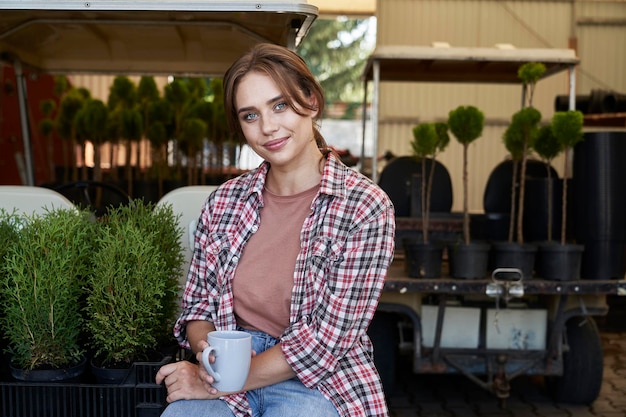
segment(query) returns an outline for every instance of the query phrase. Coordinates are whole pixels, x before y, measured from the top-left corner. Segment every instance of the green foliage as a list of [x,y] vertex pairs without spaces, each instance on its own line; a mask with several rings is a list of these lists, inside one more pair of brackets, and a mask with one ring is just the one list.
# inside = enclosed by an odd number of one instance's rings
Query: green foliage
[[445,123],[423,123],[415,126],[412,130],[414,139],[411,142],[411,146],[415,157],[419,159],[431,156],[443,151],[449,143],[449,138],[447,124]]
[[168,127],[171,126],[173,114],[170,104],[164,98],[157,98],[157,99],[148,103],[146,110],[144,123],[146,124],[145,134],[151,144],[157,148],[166,144],[170,136],[170,132],[168,132]]
[[108,113],[108,109],[102,100],[96,99],[88,99],[84,105],[77,114],[76,119],[77,129],[80,135],[89,139],[95,144],[103,144],[108,138],[107,133]]
[[138,200],[132,205],[110,208],[105,217],[94,221],[89,211],[53,210],[42,215],[22,216],[0,210],[0,273],[4,279],[0,288],[1,331],[7,337],[9,353],[16,365],[25,369],[34,369],[44,366],[56,368],[75,363],[85,351],[82,336],[87,333],[90,347],[109,363],[118,362],[128,364],[135,360],[146,360],[145,354],[159,345],[173,343],[172,329],[178,310],[179,278],[184,262],[183,249],[179,241],[182,231],[178,227],[178,217],[170,206],[156,206]]
[[[551,122],[552,132],[563,149],[568,150],[583,140],[583,127],[584,119],[583,114],[579,111],[571,111],[557,112],[553,115]],[[564,181],[562,191],[561,235],[561,244],[565,244],[566,240],[567,218],[567,181]],[[569,155],[566,151],[564,161],[564,172],[563,177],[568,179]]]
[[553,134],[552,125],[545,125],[539,129],[536,140],[533,147],[537,154],[545,161],[550,161],[556,157],[563,149],[563,148],[557,137]]
[[367,29],[369,24],[368,20],[340,17],[333,19],[317,19],[298,49],[298,53],[305,61],[324,89],[327,102],[351,101],[360,102],[363,97],[363,84],[360,80],[368,55],[372,52],[373,46],[367,43]]
[[[423,123],[415,126],[412,131],[414,139],[411,142],[414,157],[419,160],[422,160],[421,168],[422,172],[421,177],[421,199],[423,231],[423,237],[424,243],[428,242],[430,200],[435,166],[435,162],[437,153],[444,150],[447,146],[449,142],[448,128],[446,123]],[[433,158],[430,167],[430,172],[426,173],[426,164],[424,159],[429,157]]]
[[130,140],[137,141],[141,139],[143,132],[143,118],[140,112],[137,108],[130,108],[121,110],[121,133],[120,131],[122,137]]
[[[517,244],[524,244],[523,231],[524,205],[527,157],[534,145],[539,131],[539,123],[542,117],[540,112],[532,106],[534,91],[537,82],[543,75],[545,71],[545,64],[530,62],[522,65],[518,70],[518,78],[523,82],[525,102],[521,110],[515,113],[510,124],[504,133],[503,138],[506,147],[509,151],[514,162],[511,195],[511,218],[509,230],[509,242],[513,239],[514,222],[515,212],[517,216]],[[517,182],[519,177],[519,194],[516,202]],[[518,175],[517,161],[520,161],[520,167]]]
[[546,68],[544,64],[535,62],[530,62],[521,66],[518,70],[518,77],[523,83],[528,84],[536,84],[546,71]]
[[3,266],[2,305],[5,315],[2,322],[2,330],[8,341],[8,352],[17,366],[29,370],[44,366],[58,368],[78,362],[83,353],[79,340],[82,325],[81,304],[82,288],[81,279],[88,274],[89,259],[92,253],[90,242],[93,225],[90,221],[90,212],[65,209],[54,209],[43,215],[25,216],[13,243],[6,248],[5,261]]
[[75,134],[75,124],[77,115],[85,102],[85,98],[83,94],[76,89],[71,89],[61,99],[57,116],[56,123],[57,131],[61,137],[68,140],[74,138]]
[[134,107],[137,102],[137,90],[135,84],[127,76],[117,76],[114,80],[109,93],[107,105],[111,111],[117,108],[124,108],[129,109]]
[[456,138],[458,142],[464,145],[468,145],[481,136],[484,126],[484,113],[474,106],[460,106],[449,112],[448,125],[450,130]]
[[448,124],[449,128],[459,143],[463,145],[463,214],[463,236],[465,244],[470,244],[470,229],[468,185],[468,158],[467,156],[469,145],[481,136],[484,128],[484,113],[476,107],[471,105],[467,106],[459,106],[455,109],[451,110],[448,115]]
[[[17,240],[18,232],[22,225],[23,220],[21,216],[14,212],[10,213],[0,207],[0,272],[4,266],[7,249]],[[0,276],[4,276],[1,272]]]
[[179,287],[178,280],[184,259],[179,240],[181,232],[178,228],[178,220],[170,206],[155,207],[137,200],[134,206],[124,206],[110,210],[104,219],[96,240],[97,248],[93,257],[93,272],[89,278],[89,293],[86,310],[90,344],[103,364],[129,364],[135,360],[146,360],[145,355],[159,343],[171,338],[171,330],[176,316]]
[[62,97],[70,88],[70,86],[69,81],[65,75],[55,75],[54,78],[54,83],[53,92],[56,97]]
[[545,64],[534,62],[529,62],[522,65],[518,70],[518,78],[522,81],[526,97],[525,97],[528,107],[532,107],[534,92],[536,84],[539,80],[544,74],[546,70]]
[[176,78],[172,82],[165,86],[164,92],[166,100],[171,104],[174,109],[178,112],[182,111],[182,110],[189,99],[190,95],[189,89],[184,81],[180,79]]
[[183,124],[181,134],[179,138],[181,147],[190,152],[196,152],[201,149],[203,140],[207,132],[207,123],[199,118],[187,118]]
[[416,158],[421,159],[436,152],[438,140],[437,133],[433,124],[431,123],[423,123],[415,126],[412,131],[414,139],[411,143],[413,154]]
[[137,97],[142,108],[144,108],[150,103],[158,99],[160,94],[154,78],[150,76],[141,76],[137,89]]
[[444,122],[436,122],[434,124],[435,130],[439,139],[438,140],[438,151],[442,151],[446,148],[449,143],[450,139],[448,132],[449,131],[449,127],[448,123]]
[[527,107],[520,110],[513,115],[511,122],[505,131],[503,137],[504,142],[507,149],[511,153],[513,160],[518,160],[522,159],[525,151],[534,146],[539,130],[539,123],[541,119],[541,113],[536,109],[532,107]]
[[52,114],[56,109],[56,103],[54,100],[50,99],[44,99],[40,102],[39,106],[42,113],[45,117],[50,117]]
[[551,121],[552,131],[563,149],[568,149],[574,146],[578,143],[583,140],[583,135],[582,131],[584,119],[583,114],[579,111],[567,111],[563,112],[555,112]]

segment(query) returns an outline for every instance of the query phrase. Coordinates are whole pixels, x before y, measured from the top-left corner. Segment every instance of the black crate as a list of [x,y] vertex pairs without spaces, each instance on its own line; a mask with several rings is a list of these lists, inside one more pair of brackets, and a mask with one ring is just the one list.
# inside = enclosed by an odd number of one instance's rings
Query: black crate
[[163,363],[144,362],[134,364],[123,383],[114,385],[87,383],[56,383],[0,382],[0,417],[158,417],[165,407],[166,389],[154,382],[156,373]]

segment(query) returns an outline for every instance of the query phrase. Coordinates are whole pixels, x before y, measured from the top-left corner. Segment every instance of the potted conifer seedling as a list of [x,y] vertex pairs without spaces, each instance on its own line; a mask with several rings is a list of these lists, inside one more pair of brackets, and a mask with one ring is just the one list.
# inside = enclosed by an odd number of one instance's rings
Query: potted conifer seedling
[[443,250],[443,245],[439,242],[434,242],[429,238],[430,206],[431,194],[437,154],[445,149],[449,142],[448,129],[446,123],[422,123],[413,128],[413,139],[411,143],[413,155],[420,163],[421,168],[420,183],[420,203],[422,223],[422,240],[407,238],[403,241],[407,271],[409,276],[417,278],[431,278],[440,276]]
[[92,371],[101,383],[118,383],[124,380],[134,362],[160,362],[170,359],[158,350],[166,332],[171,334],[176,312],[175,301],[179,291],[178,280],[183,260],[176,217],[170,207],[161,206],[154,209],[152,204],[144,204],[142,200],[136,200],[133,207],[125,206],[110,209],[100,221],[100,226],[95,239],[96,248],[92,256],[93,268],[87,281],[89,293],[87,298],[86,315],[89,345],[93,352]]
[[569,151],[579,142],[583,140],[583,114],[579,111],[555,112],[552,118],[550,128],[552,134],[560,150],[564,151],[564,166],[562,186],[560,244],[550,244],[540,245],[537,258],[537,273],[541,278],[553,280],[576,280],[580,278],[581,262],[584,245],[567,242],[567,184],[569,161]]
[[468,153],[469,145],[481,136],[484,128],[484,113],[474,106],[460,106],[449,112],[448,124],[451,131],[457,140],[463,147],[463,188],[464,192],[463,209],[463,238],[461,242],[456,242],[448,247],[450,275],[457,278],[482,278],[486,276],[490,245],[484,242],[471,242],[471,236],[469,211],[468,202],[468,184],[469,180],[468,171]]
[[2,272],[4,282],[0,290],[4,315],[2,319],[2,332],[6,337],[8,354],[11,359],[12,373],[15,378],[30,381],[65,381],[77,378],[84,370],[85,358],[80,338],[83,322],[82,314],[83,278],[87,275],[92,251],[91,238],[93,234],[93,225],[90,212],[71,209],[52,209],[43,214],[35,214],[23,217],[18,226],[15,241],[6,248]]

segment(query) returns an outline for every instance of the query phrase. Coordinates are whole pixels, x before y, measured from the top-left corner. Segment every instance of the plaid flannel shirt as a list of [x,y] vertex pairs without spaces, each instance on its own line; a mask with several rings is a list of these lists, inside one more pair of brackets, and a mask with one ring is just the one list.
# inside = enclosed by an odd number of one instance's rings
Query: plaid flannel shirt
[[[388,267],[393,258],[395,227],[393,206],[386,194],[368,179],[342,164],[331,154],[326,161],[319,192],[313,200],[310,213],[305,220],[300,234],[301,246],[296,263],[291,303],[290,324],[279,340],[284,355],[302,383],[309,388],[317,389],[336,406],[342,417],[387,416],[388,412],[380,379],[373,363],[372,346],[366,331],[376,309]],[[207,199],[200,216],[196,232],[194,253],[182,302],[182,312],[173,330],[182,346],[189,347],[185,331],[186,322],[194,320],[209,320],[220,330],[237,328],[233,307],[232,281],[238,261],[249,238],[258,228],[260,220],[259,210],[263,203],[262,192],[269,166],[265,162],[256,169],[223,184]],[[224,397],[237,417],[252,415],[244,393]]]

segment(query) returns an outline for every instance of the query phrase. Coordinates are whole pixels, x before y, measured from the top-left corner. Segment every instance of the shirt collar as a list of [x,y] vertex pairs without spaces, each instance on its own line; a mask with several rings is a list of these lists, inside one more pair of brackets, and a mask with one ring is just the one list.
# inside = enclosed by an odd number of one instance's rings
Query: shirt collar
[[[330,153],[325,163],[320,186],[320,194],[324,194],[343,198],[347,195],[346,186],[347,169],[350,169],[340,162],[334,154]],[[269,168],[269,163],[264,161],[258,168],[251,173],[250,184],[248,188],[248,197],[254,194],[261,196]]]

